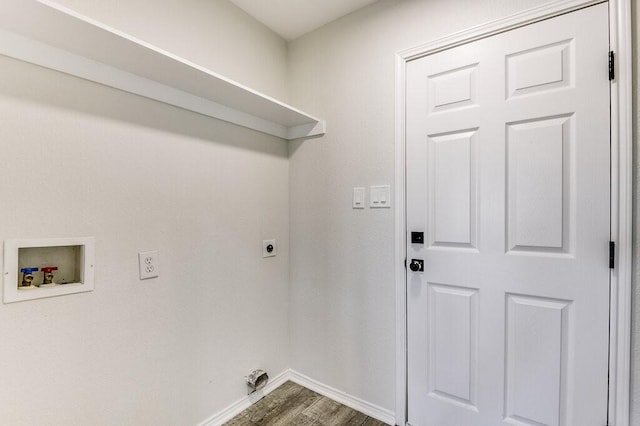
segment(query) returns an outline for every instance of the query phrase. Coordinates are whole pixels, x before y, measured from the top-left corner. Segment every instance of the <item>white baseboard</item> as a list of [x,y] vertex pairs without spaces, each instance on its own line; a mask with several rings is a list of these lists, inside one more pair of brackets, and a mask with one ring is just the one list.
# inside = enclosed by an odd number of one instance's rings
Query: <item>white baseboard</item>
[[289,370],[289,380],[316,392],[333,400],[358,411],[368,416],[390,425],[395,425],[395,413],[391,411],[378,406],[328,386],[306,376],[293,370]]
[[271,379],[264,389],[255,392],[241,399],[199,424],[199,426],[219,426],[228,421],[261,399],[275,389],[289,380],[300,385],[371,417],[390,425],[395,425],[395,413],[391,411],[378,406],[321,383],[302,374],[293,370],[288,369]]
[[199,424],[199,426],[219,426],[228,421],[261,399],[275,389],[289,380],[290,370],[286,370],[273,378],[270,378],[267,385],[261,390],[255,392],[242,398],[216,414]]

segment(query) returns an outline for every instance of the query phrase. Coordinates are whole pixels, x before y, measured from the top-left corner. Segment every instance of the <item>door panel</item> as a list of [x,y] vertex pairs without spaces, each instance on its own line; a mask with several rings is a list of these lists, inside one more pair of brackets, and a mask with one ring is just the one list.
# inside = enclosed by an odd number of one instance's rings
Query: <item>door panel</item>
[[477,396],[477,385],[476,381],[477,367],[472,360],[477,358],[477,290],[460,287],[429,283],[429,347],[431,351],[428,356],[429,393],[442,399],[474,409]]
[[571,85],[571,74],[573,62],[573,44],[571,39],[514,53],[506,56],[507,70],[507,98],[564,87]]
[[[507,162],[508,250],[564,252],[569,250],[570,228],[569,217],[571,202],[571,170],[570,159],[575,147],[572,141],[571,127],[573,116],[548,117],[517,123],[507,123],[506,143],[508,155]],[[545,171],[544,175],[540,174],[541,169]]]
[[600,426],[606,424],[607,392],[609,270],[608,266],[610,158],[609,134],[608,11],[604,3],[410,61],[407,68],[407,231],[425,231],[425,244],[407,244],[407,258],[424,259],[424,272],[408,272],[408,420],[414,426],[492,426],[501,425]]
[[476,200],[475,188],[476,184],[475,165],[475,130],[467,130],[460,132],[430,136],[428,140],[430,164],[428,166],[430,172],[429,203],[431,210],[428,236],[430,236],[429,243],[431,247],[453,246],[474,248],[476,239]]
[[566,398],[567,387],[566,378],[568,332],[570,311],[570,302],[545,298],[508,294],[506,299],[507,323],[506,360],[506,419],[518,423],[560,426],[559,414],[563,409],[561,401]]

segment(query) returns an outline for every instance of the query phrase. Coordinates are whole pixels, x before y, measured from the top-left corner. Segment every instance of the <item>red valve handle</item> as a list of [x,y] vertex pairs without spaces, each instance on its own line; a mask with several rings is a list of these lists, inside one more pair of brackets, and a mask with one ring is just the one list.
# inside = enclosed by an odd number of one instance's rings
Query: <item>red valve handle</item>
[[54,271],[58,270],[58,267],[44,267],[40,269],[45,273],[52,273],[50,272]]

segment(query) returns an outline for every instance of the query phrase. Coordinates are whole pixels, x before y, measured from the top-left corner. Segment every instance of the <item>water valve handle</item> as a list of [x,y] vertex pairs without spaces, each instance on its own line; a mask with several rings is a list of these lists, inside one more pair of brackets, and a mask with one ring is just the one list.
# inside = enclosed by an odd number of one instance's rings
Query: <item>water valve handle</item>
[[24,287],[28,288],[32,286],[32,283],[34,279],[33,272],[35,272],[39,270],[39,268],[35,268],[31,267],[33,268],[23,268],[20,270],[23,274],[23,278],[21,283],[19,285],[20,287]]
[[58,270],[58,267],[51,266],[49,267],[45,267],[41,268],[44,274],[44,278],[42,283],[43,285],[47,285],[54,284],[53,282],[53,278],[54,276],[53,271]]

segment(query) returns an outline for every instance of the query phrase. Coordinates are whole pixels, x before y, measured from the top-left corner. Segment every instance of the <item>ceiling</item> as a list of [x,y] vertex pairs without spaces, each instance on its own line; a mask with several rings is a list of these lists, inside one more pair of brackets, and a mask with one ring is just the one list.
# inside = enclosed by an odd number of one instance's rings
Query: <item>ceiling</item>
[[233,3],[258,20],[289,41],[365,6],[376,2],[378,0],[229,0]]

